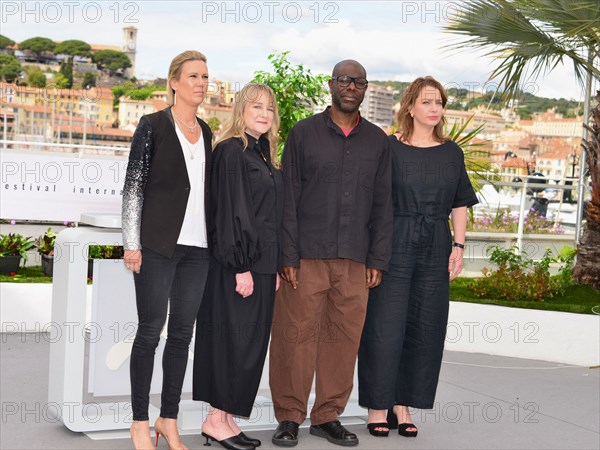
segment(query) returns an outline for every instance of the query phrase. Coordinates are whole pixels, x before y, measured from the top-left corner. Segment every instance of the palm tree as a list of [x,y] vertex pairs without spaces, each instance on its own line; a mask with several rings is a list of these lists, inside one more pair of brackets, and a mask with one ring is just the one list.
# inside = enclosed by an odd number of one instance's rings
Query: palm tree
[[[587,77],[587,87],[591,90],[591,78],[600,78],[600,70],[593,62],[600,60],[600,11],[598,0],[472,0],[463,4],[462,8],[445,27],[447,31],[465,38],[448,46],[458,49],[464,48],[489,49],[488,55],[497,58],[497,63],[490,75],[490,79],[498,79],[502,98],[507,102],[515,98],[524,84],[550,72],[561,63],[572,62],[577,80],[583,85]],[[577,281],[600,288],[600,179],[600,166],[598,162],[600,156],[598,112],[598,106],[594,111],[596,124],[592,127],[586,127],[590,133],[584,147],[592,180],[592,199],[588,207],[586,227],[578,248],[578,261],[574,272]],[[587,91],[585,100],[587,113],[590,109],[591,92]]]
[[577,263],[574,270],[574,276],[575,280],[581,283],[590,285],[600,289],[600,279],[598,267],[600,260],[600,199],[598,186],[600,186],[600,91],[598,91],[596,97],[598,103],[591,113],[592,117],[592,126],[586,126],[589,132],[588,139],[584,140],[582,145],[589,156],[588,160],[588,166],[590,173],[593,187],[592,198],[588,205],[587,212],[587,226],[580,243],[578,250]]

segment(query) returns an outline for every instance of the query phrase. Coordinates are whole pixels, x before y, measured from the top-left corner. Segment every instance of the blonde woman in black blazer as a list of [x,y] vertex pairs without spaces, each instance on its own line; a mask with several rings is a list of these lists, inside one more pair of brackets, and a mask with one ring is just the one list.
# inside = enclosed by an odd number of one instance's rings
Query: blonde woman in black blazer
[[196,117],[197,108],[202,102],[208,87],[208,72],[205,56],[197,51],[186,51],[174,58],[170,65],[168,81],[169,108],[141,118],[133,138],[123,195],[122,220],[126,267],[133,272],[135,284],[138,315],[138,328],[132,349],[130,370],[131,378],[133,421],[130,431],[135,449],[154,448],[150,435],[148,408],[155,353],[169,309],[168,335],[162,360],[163,374],[160,416],[155,422],[156,444],[161,433],[171,449],[186,449],[179,437],[176,421],[194,323],[200,304],[208,270],[207,215],[212,133],[206,123]]

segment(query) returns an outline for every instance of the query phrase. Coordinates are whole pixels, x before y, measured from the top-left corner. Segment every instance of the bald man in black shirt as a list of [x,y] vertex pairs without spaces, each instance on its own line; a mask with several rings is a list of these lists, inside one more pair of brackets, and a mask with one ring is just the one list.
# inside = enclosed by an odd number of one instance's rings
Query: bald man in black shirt
[[275,306],[270,355],[270,382],[276,417],[280,424],[273,438],[274,445],[293,446],[297,444],[298,426],[304,421],[313,378],[316,373],[316,399],[310,415],[311,425],[310,433],[338,445],[351,446],[358,444],[358,438],[343,427],[338,420],[346,405],[352,389],[355,363],[366,312],[368,290],[380,284],[383,271],[387,269],[391,253],[392,227],[391,180],[391,161],[387,136],[381,129],[360,116],[359,109],[368,85],[365,68],[355,60],[345,60],[335,65],[329,85],[333,103],[325,111],[297,123],[288,136],[283,155],[284,188],[283,247],[282,277],[286,280],[279,292]]

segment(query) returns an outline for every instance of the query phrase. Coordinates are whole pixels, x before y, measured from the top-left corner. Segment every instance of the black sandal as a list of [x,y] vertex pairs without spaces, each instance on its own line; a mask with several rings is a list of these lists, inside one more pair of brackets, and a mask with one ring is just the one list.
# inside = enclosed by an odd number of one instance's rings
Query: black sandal
[[[398,434],[399,434],[405,437],[416,437],[418,433],[418,429],[417,428],[414,424],[410,423],[403,423],[398,425]],[[408,431],[408,428],[415,428],[415,430],[413,431]]]
[[[368,423],[367,426],[369,432],[372,436],[379,437],[387,437],[389,434],[389,426],[387,422],[383,422],[379,423]],[[387,430],[385,431],[376,429],[378,428],[387,428]]]
[[406,437],[416,437],[418,433],[418,429],[414,431],[408,431],[407,428],[418,428],[414,424],[410,423],[406,423],[398,424],[398,418],[391,407],[388,411],[387,419],[390,429],[397,427],[399,435]]

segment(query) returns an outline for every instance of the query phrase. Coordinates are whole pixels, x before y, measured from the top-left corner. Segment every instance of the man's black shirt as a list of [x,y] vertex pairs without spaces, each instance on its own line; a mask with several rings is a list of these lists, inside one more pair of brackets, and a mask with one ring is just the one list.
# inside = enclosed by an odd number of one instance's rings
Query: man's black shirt
[[380,128],[361,117],[358,123],[348,136],[332,121],[329,106],[325,111],[298,122],[289,133],[283,155],[284,197],[283,238],[283,266],[298,267],[300,259],[319,259],[340,258],[365,263],[367,268],[386,270],[391,256],[392,231],[391,162],[388,138]]

